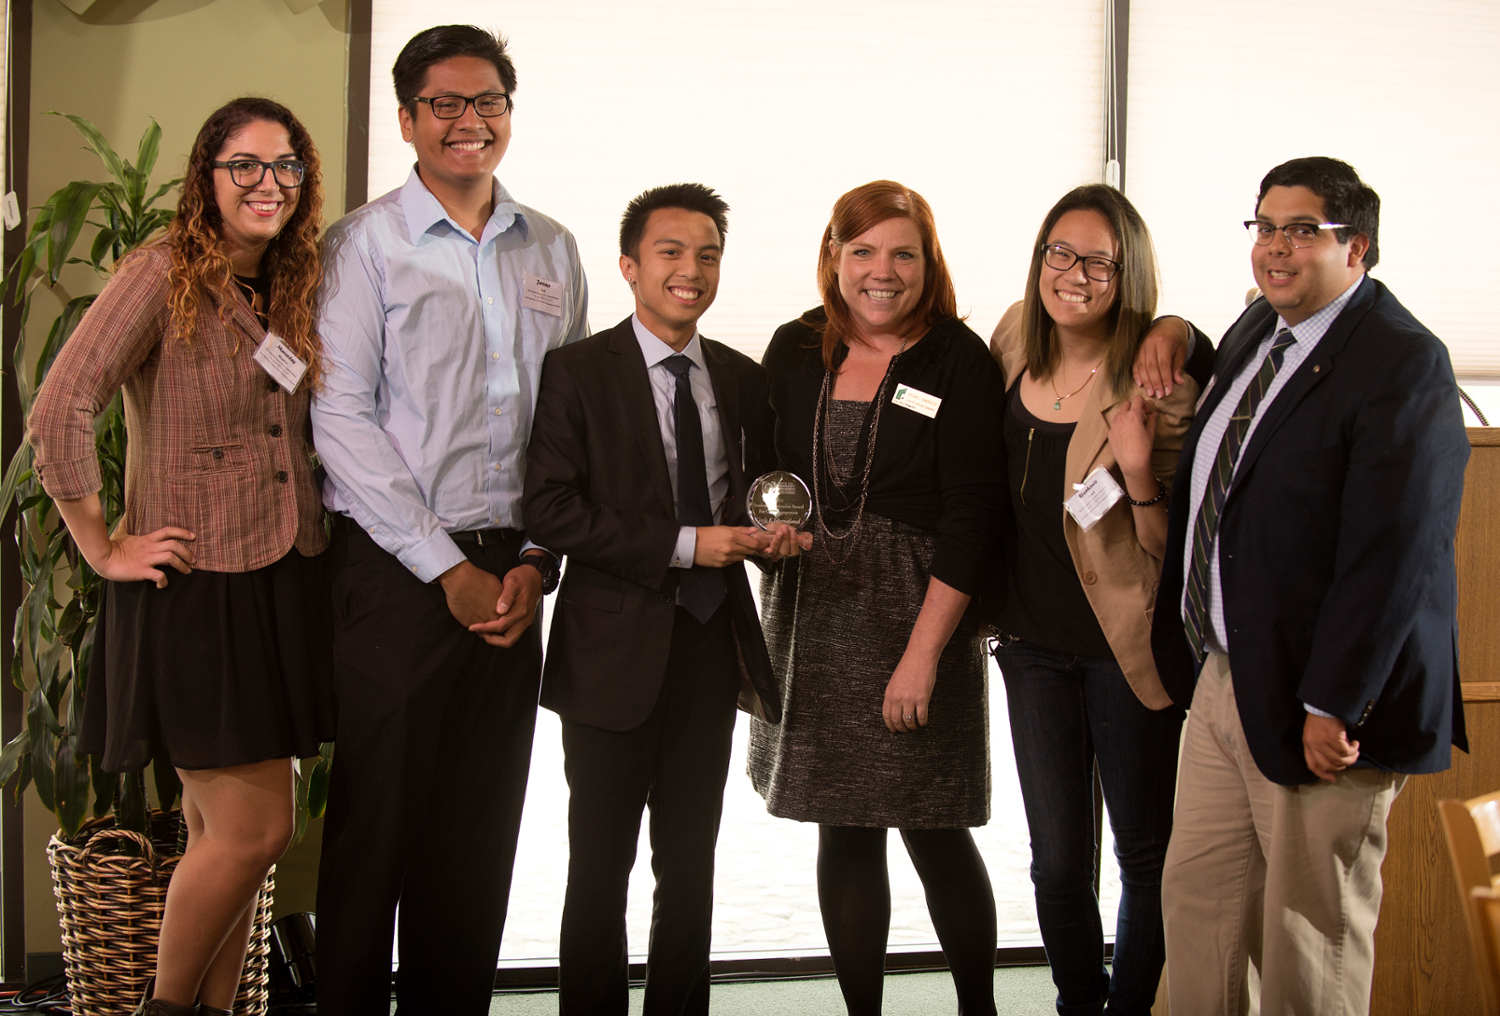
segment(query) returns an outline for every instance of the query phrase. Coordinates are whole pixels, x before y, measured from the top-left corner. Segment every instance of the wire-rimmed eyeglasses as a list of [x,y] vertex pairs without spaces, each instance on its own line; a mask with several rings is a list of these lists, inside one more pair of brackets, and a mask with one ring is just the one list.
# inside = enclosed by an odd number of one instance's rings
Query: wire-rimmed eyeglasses
[[1095,255],[1080,255],[1069,248],[1060,244],[1043,245],[1042,252],[1044,262],[1054,270],[1065,272],[1071,269],[1076,263],[1082,260],[1085,274],[1088,278],[1101,282],[1110,282],[1123,266],[1121,262]]
[[1256,220],[1248,220],[1243,224],[1254,243],[1261,246],[1269,245],[1278,231],[1282,232],[1286,240],[1291,247],[1300,249],[1312,246],[1316,241],[1321,230],[1348,228],[1345,224],[1333,223],[1291,223],[1279,227],[1269,223]]
[[246,159],[236,159],[224,161],[211,161],[212,168],[229,170],[233,184],[242,188],[253,189],[260,185],[267,171],[271,171],[277,184],[286,188],[296,188],[301,186],[305,175],[306,164],[299,160],[281,160],[270,162]]
[[500,116],[510,111],[514,107],[510,95],[502,92],[491,92],[469,97],[454,95],[447,95],[432,97],[414,97],[412,101],[428,104],[434,116],[440,119],[459,119],[471,104],[479,116],[487,118]]

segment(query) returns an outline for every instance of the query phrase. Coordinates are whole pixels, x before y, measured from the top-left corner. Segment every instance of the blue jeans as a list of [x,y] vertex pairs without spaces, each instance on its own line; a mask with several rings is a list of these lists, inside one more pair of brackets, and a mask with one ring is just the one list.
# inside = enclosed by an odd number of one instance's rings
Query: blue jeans
[[[1017,640],[994,649],[1006,686],[1012,738],[1034,854],[1031,869],[1039,926],[1058,994],[1057,1011],[1064,1016],[1096,1016],[1106,1010],[1117,1016],[1147,1016],[1154,1000],[1164,960],[1160,888],[1163,865],[1171,828],[1182,709],[1149,710],[1138,700],[1115,661],[1064,654]],[[1112,976],[1104,967],[1103,931],[1093,882],[1095,844],[1093,774],[1096,758],[1123,884],[1117,920]]]

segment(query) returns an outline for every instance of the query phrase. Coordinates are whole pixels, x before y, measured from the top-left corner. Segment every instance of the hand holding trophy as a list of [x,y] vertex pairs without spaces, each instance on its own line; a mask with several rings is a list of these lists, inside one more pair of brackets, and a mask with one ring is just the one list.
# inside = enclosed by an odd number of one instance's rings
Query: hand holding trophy
[[801,550],[811,550],[812,533],[800,533],[795,531],[809,519],[811,511],[811,495],[805,483],[796,475],[787,471],[773,471],[760,476],[751,484],[747,493],[747,512],[755,526],[773,534],[776,538],[763,555],[774,560],[789,556],[796,556]]

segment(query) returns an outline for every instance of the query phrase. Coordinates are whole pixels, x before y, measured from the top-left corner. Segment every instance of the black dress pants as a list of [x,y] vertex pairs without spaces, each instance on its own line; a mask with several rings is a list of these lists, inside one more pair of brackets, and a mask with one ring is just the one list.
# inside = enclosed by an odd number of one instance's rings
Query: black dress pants
[[[356,525],[336,525],[332,553],[338,717],[336,747],[324,833],[317,902],[317,1005],[321,1016],[365,1016],[388,1013],[393,926],[399,901],[399,969],[395,984],[400,1014],[487,1014],[506,911],[532,745],[541,668],[540,617],[511,649],[492,648],[452,618],[440,583],[422,583]],[[522,542],[518,538],[491,545],[460,544],[475,565],[502,577],[516,565]]]
[[727,604],[704,626],[679,606],[677,610],[666,674],[654,709],[642,725],[626,732],[609,731],[563,719],[562,729],[566,774],[570,789],[568,878],[560,941],[560,1013],[564,1016],[625,1016],[628,1001],[628,961],[625,918],[628,877],[634,862],[643,808],[650,808],[650,837],[655,883],[644,1006],[644,1016],[704,1016],[708,1011],[714,855],[735,720],[738,673]]

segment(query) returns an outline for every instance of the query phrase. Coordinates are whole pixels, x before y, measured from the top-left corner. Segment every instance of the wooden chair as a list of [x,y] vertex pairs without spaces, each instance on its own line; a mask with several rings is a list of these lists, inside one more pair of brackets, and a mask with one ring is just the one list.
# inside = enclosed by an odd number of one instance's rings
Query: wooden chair
[[1490,859],[1500,854],[1500,791],[1465,801],[1443,800],[1437,804],[1448,843],[1480,982],[1484,1012],[1490,1016],[1500,1016],[1500,890],[1490,872]]

